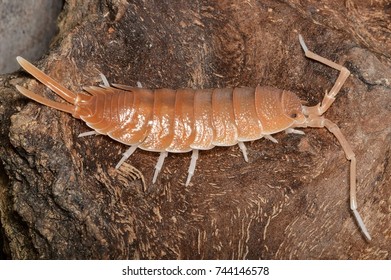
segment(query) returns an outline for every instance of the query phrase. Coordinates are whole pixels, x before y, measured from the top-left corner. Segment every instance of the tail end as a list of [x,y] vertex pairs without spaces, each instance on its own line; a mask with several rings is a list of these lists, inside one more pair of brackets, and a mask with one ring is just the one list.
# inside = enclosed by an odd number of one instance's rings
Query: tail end
[[[74,105],[76,101],[76,95],[56,81],[48,76],[22,57],[18,56],[16,59],[20,66],[30,74],[53,91],[54,92],[65,100]],[[36,101],[42,104],[71,114],[73,114],[76,106],[68,104],[53,101],[39,95],[29,90],[18,85],[16,85],[16,89],[21,93],[27,97]]]
[[39,95],[25,88],[18,85],[16,85],[16,89],[25,96],[36,101],[37,102],[52,108],[63,111],[68,113],[73,114],[75,109],[73,105],[66,104],[58,102],[53,101]]
[[53,79],[48,76],[22,57],[19,56],[15,58],[20,65],[20,66],[30,74],[53,91],[54,92],[65,100],[72,104],[75,104],[76,98],[76,94],[69,90]]

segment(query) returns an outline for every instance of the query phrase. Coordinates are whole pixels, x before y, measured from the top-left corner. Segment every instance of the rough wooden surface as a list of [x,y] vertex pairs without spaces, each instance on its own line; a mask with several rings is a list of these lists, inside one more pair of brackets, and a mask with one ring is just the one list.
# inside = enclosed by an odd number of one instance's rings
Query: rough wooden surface
[[[105,73],[111,82],[134,85],[139,81],[146,87],[195,88],[268,85],[291,90],[312,105],[320,101],[325,91],[330,89],[337,76],[337,71],[305,58],[298,42],[298,33],[303,35],[310,49],[349,68],[352,74],[326,116],[339,125],[354,149],[358,162],[358,197],[359,209],[373,238],[369,244],[361,236],[349,210],[348,164],[340,147],[332,135],[322,129],[305,129],[306,136],[277,134],[278,145],[264,139],[248,144],[250,163],[245,163],[238,147],[220,148],[201,152],[195,175],[189,188],[184,186],[191,154],[170,154],[155,185],[150,184],[158,154],[138,150],[118,172],[114,167],[126,147],[104,136],[77,138],[78,134],[88,130],[86,125],[68,115],[29,101],[16,92],[14,85],[20,84],[51,98],[57,98],[24,72],[1,77],[0,96],[1,135],[0,204],[2,257],[18,259],[348,259],[391,259],[391,190],[390,186],[391,78],[391,7],[387,1],[266,1],[141,1],[87,0],[80,6],[79,1],[68,0],[59,21],[60,31],[48,56],[36,64],[76,93],[84,86],[99,84],[99,72]],[[144,192],[139,171],[143,174],[148,188]]]

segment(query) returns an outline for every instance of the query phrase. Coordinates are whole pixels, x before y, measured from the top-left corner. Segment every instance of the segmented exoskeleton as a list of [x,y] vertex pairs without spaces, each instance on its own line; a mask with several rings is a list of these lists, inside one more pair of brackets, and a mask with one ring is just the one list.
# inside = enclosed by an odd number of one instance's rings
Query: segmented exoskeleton
[[[338,139],[350,163],[350,206],[365,237],[370,241],[370,236],[357,210],[356,189],[356,158],[350,146],[337,125],[322,116],[328,110],[350,73],[346,68],[308,50],[301,36],[298,37],[306,56],[340,71],[339,77],[330,91],[324,97],[322,102],[312,107],[303,106],[301,101],[294,93],[270,87],[249,88],[245,87],[214,89],[158,89],[154,90],[115,84],[110,85],[103,76],[104,85],[99,87],[86,87],[84,92],[76,94],[70,91],[46,75],[21,57],[16,58],[23,68],[70,104],[55,102],[34,93],[20,86],[16,86],[21,93],[30,98],[45,105],[71,114],[76,118],[81,119],[98,134],[108,135],[115,140],[130,146],[116,166],[117,169],[137,148],[160,153],[153,179],[154,184],[168,152],[177,153],[192,152],[186,185],[188,185],[193,175],[200,150],[206,150],[218,146],[229,146],[238,144],[247,162],[247,154],[244,142],[256,140],[264,137],[277,142],[271,135],[283,131],[304,134],[294,128],[314,127],[319,128],[325,127]],[[93,133],[85,133],[80,136],[89,135]]]

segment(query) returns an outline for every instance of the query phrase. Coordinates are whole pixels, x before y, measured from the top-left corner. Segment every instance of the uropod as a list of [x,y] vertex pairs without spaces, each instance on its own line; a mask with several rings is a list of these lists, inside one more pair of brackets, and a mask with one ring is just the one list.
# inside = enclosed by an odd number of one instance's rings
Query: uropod
[[217,146],[227,146],[238,145],[243,154],[245,161],[248,161],[247,151],[244,142],[264,138],[277,142],[271,135],[280,132],[305,134],[295,128],[326,128],[337,138],[350,164],[350,207],[361,230],[367,240],[371,238],[357,210],[356,187],[356,159],[353,150],[337,125],[323,116],[331,105],[350,73],[345,67],[309,51],[301,35],[299,35],[299,42],[307,57],[324,64],[339,71],[339,75],[331,90],[326,93],[322,101],[314,106],[304,106],[299,98],[292,92],[265,86],[209,89],[149,89],[109,83],[102,74],[103,83],[100,87],[92,86],[84,88],[84,92],[75,94],[42,72],[23,58],[17,57],[19,64],[29,73],[69,103],[52,101],[18,85],[16,87],[22,94],[44,105],[69,113],[74,117],[82,120],[94,130],[78,136],[85,136],[95,134],[107,135],[117,141],[130,146],[116,166],[117,169],[137,148],[160,153],[152,180],[154,184],[169,152],[174,153],[192,152],[187,179],[185,185],[189,184],[194,173],[200,150],[207,150]]

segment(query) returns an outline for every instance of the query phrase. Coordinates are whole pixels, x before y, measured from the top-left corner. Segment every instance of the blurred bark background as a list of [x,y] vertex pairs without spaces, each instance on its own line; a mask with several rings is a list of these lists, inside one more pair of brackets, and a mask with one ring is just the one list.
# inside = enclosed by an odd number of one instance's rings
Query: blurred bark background
[[40,58],[49,48],[50,41],[56,32],[58,15],[62,9],[63,4],[63,0],[36,0],[27,2],[23,1],[7,0],[2,0],[0,3],[0,36],[1,40],[0,49],[0,74],[10,73],[18,70],[19,66],[15,59],[18,55],[30,60],[35,60]]
[[[104,73],[111,82],[133,85],[140,81],[144,87],[199,88],[268,85],[295,92],[310,105],[318,103],[337,78],[338,71],[305,58],[298,41],[298,33],[302,34],[311,50],[347,67],[352,73],[326,116],[338,124],[355,151],[358,163],[358,207],[374,241],[368,243],[363,239],[349,209],[348,163],[336,139],[324,129],[305,129],[306,136],[277,134],[278,145],[263,139],[248,144],[250,163],[245,163],[237,146],[201,151],[195,174],[189,187],[184,186],[191,154],[170,154],[156,184],[152,185],[151,180],[158,154],[139,150],[117,171],[114,167],[127,147],[104,136],[77,138],[78,133],[89,131],[85,124],[67,114],[42,106],[23,97],[14,88],[15,84],[24,85],[36,92],[57,100],[55,95],[24,72],[0,76],[0,158],[0,205],[2,258],[25,259],[391,259],[390,125],[391,121],[391,3],[384,0],[271,1],[265,0],[183,1],[67,0],[59,19],[59,31],[47,56],[34,64],[75,92],[81,91],[83,86],[100,84],[99,73]],[[143,190],[142,176],[147,190]]]

